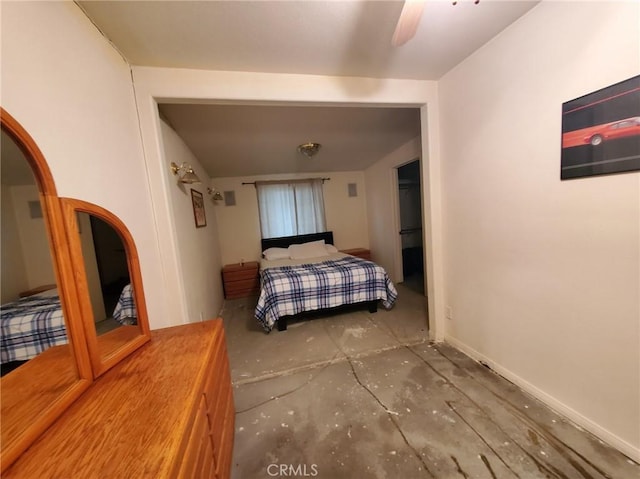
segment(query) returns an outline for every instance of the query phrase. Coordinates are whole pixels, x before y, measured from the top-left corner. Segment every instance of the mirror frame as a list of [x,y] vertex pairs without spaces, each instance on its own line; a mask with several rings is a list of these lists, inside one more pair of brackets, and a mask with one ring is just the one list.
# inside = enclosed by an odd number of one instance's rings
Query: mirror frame
[[[2,447],[0,455],[1,471],[5,471],[91,384],[93,379],[89,353],[82,320],[82,314],[77,300],[78,295],[62,210],[52,175],[45,158],[33,139],[21,125],[0,106],[0,127],[19,147],[30,166],[37,183],[53,266],[66,325],[68,341],[79,379],[73,384],[36,417],[25,418],[24,427],[17,437],[11,438]],[[9,374],[20,374],[19,368]]]
[[[71,251],[71,259],[76,276],[76,285],[78,289],[78,296],[93,373],[96,378],[105,372],[151,339],[138,253],[132,236],[127,228],[119,218],[104,208],[85,201],[69,198],[60,198],[67,234],[68,243]],[[77,216],[79,212],[86,213],[102,220],[114,229],[121,238],[126,254],[130,280],[133,290],[133,294],[137,315],[139,334],[120,343],[117,333],[113,335],[114,342],[109,341],[111,333],[100,336],[96,333],[95,322],[87,278],[78,226]],[[115,328],[117,332],[123,328]]]

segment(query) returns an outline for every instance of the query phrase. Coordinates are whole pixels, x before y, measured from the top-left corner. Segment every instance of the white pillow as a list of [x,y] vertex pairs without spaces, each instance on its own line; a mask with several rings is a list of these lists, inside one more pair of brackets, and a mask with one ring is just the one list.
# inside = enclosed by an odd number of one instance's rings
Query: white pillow
[[289,252],[291,259],[302,259],[320,257],[324,256],[328,256],[324,239],[318,241],[310,242],[302,244],[294,244],[289,246]]
[[334,253],[338,252],[338,250],[334,245],[330,244],[325,244],[325,248],[328,253]]
[[268,260],[289,259],[290,255],[288,248],[279,248],[273,247],[275,248],[269,248],[263,252],[263,257]]

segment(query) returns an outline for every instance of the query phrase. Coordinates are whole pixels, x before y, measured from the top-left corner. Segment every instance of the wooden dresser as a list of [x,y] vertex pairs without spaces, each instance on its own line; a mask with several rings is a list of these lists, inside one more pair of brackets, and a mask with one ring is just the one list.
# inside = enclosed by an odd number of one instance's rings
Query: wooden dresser
[[359,257],[363,259],[371,261],[371,253],[369,249],[363,248],[354,248],[350,249],[340,250],[340,252],[354,256]]
[[259,263],[256,261],[225,265],[222,269],[222,275],[224,291],[224,295],[226,299],[231,299],[245,297],[259,293]]
[[3,474],[3,478],[154,478],[229,478],[234,434],[234,409],[230,373],[222,323],[220,319],[152,331],[152,340],[93,382],[90,388],[25,452]]

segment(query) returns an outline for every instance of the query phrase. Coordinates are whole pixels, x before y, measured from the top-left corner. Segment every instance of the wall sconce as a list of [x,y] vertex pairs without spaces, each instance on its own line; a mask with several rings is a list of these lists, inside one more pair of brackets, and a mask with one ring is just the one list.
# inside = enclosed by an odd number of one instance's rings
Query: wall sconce
[[175,162],[171,162],[170,167],[173,174],[178,176],[178,181],[181,183],[190,184],[201,183],[201,181],[194,171],[192,167],[186,163],[182,163],[179,167]]
[[207,193],[211,196],[212,200],[223,200],[224,198],[223,194],[219,191],[214,188],[208,187],[207,189]]

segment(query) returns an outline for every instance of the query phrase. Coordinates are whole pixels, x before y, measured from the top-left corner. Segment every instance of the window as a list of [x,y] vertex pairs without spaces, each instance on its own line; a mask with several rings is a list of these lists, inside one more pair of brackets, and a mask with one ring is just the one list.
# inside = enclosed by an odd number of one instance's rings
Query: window
[[256,182],[262,238],[270,238],[313,233],[326,231],[323,194],[322,189],[323,179],[307,179],[305,180],[298,180],[267,182]]

